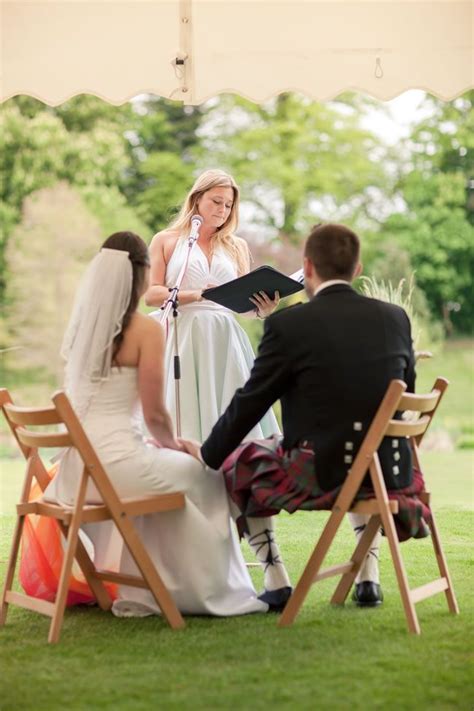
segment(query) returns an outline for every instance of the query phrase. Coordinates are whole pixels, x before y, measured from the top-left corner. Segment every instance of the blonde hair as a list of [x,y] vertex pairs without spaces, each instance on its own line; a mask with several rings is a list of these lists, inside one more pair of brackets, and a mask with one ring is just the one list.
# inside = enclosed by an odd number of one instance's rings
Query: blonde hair
[[225,249],[236,264],[239,274],[246,273],[248,262],[247,255],[242,243],[237,240],[234,234],[238,224],[239,200],[240,196],[238,187],[231,175],[219,169],[211,169],[202,173],[196,180],[185,200],[177,216],[170,224],[168,228],[178,231],[181,237],[188,233],[191,227],[191,217],[198,212],[198,203],[203,194],[215,187],[230,187],[233,191],[233,203],[227,221],[213,234],[211,242],[211,254],[215,247],[220,245]]

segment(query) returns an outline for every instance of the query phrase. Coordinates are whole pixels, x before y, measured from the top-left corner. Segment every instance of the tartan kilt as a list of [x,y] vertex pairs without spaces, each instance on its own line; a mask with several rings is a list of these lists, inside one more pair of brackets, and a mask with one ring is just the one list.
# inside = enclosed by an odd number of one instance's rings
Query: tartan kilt
[[[274,436],[269,439],[243,443],[225,460],[223,467],[224,478],[229,495],[242,513],[237,522],[240,536],[247,531],[246,517],[264,517],[276,515],[282,510],[292,513],[298,510],[330,510],[337,499],[341,486],[326,492],[319,485],[313,464],[315,454],[311,448],[295,448],[284,451],[281,437]],[[402,489],[387,491],[389,499],[398,501],[400,511],[394,516],[397,533],[400,541],[429,536],[430,508],[417,497],[425,488],[422,473],[414,467],[412,484]],[[373,490],[362,486],[355,500],[374,498]]]

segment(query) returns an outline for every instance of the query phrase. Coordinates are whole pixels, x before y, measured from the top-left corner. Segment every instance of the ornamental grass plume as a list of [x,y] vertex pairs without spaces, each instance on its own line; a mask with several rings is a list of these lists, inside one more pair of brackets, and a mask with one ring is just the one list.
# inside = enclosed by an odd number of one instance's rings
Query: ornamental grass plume
[[361,293],[366,296],[397,305],[403,308],[411,321],[413,346],[417,359],[428,358],[433,355],[428,351],[423,351],[419,350],[422,332],[420,324],[420,320],[413,306],[413,296],[415,287],[414,274],[412,274],[408,282],[405,278],[401,279],[396,287],[390,281],[378,280],[373,276],[369,277],[361,276]]

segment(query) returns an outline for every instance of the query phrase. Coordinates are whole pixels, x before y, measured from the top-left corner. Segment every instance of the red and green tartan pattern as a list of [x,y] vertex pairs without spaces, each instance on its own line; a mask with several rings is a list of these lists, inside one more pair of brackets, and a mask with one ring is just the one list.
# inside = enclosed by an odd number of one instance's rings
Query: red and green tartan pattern
[[[328,491],[321,489],[315,473],[313,463],[315,454],[312,449],[295,448],[285,451],[282,446],[282,438],[276,437],[242,444],[224,461],[223,470],[227,489],[230,496],[242,513],[237,522],[240,535],[247,531],[246,517],[264,517],[278,514],[282,510],[292,513],[298,510],[330,510],[335,502],[341,487]],[[418,495],[425,490],[422,473],[414,468],[412,485],[398,490],[388,490],[388,498],[399,502],[399,511],[394,518],[399,541],[429,536],[430,508],[420,500]],[[373,490],[361,487],[355,500],[374,498]]]

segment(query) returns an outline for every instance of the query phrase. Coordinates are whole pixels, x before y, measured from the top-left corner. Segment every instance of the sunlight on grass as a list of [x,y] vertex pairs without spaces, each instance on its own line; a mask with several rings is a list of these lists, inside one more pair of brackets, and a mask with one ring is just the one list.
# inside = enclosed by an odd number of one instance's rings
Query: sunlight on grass
[[[470,657],[473,632],[472,553],[472,502],[470,452],[448,454],[425,453],[424,460],[438,515],[438,522],[461,611],[458,617],[449,615],[443,594],[418,605],[422,634],[420,638],[408,635],[385,539],[381,549],[381,576],[385,597],[382,608],[362,611],[349,602],[343,609],[328,605],[335,581],[325,580],[312,590],[293,627],[283,630],[277,628],[274,614],[223,619],[188,617],[186,630],[172,633],[160,618],[120,620],[93,607],[68,609],[60,644],[54,648],[46,644],[48,621],[42,616],[16,608],[10,610],[6,627],[0,630],[0,706],[2,710],[31,709],[144,709],[269,709],[394,709],[470,709],[474,695]],[[277,519],[278,538],[291,579],[296,582],[328,515],[324,512],[300,512],[293,515],[281,514]],[[0,537],[0,581],[4,573],[13,520],[12,511],[22,467],[20,462],[2,463],[2,509]],[[436,566],[429,539],[404,543],[402,549],[411,586],[421,585],[436,576]],[[326,561],[329,566],[349,557],[352,546],[352,532],[346,520]],[[263,587],[261,570],[250,569],[257,589]]]

